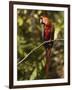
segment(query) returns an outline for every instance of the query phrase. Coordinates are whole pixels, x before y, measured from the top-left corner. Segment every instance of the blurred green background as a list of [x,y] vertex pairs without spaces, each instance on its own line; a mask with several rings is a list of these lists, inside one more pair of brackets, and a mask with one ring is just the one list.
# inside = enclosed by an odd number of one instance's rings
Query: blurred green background
[[[42,27],[39,21],[40,20],[40,16],[44,15],[48,16],[54,25],[55,29],[54,39],[64,39],[64,12],[62,11],[53,11],[37,10],[33,10],[21,9],[17,9],[17,62],[21,61],[30,51],[39,45],[43,42],[42,37]],[[42,79],[46,79],[45,76],[45,65],[46,59],[45,54],[45,50],[44,46],[41,46],[40,48],[36,50],[27,58],[21,63],[17,66],[17,80],[33,80]],[[52,48],[51,63],[49,71],[48,79],[63,78],[64,76],[64,41],[54,41],[54,44]]]

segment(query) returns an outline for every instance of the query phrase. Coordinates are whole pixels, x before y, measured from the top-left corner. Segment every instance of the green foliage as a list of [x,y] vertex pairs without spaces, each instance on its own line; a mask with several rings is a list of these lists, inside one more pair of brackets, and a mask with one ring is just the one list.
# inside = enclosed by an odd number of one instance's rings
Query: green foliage
[[[21,61],[30,51],[39,45],[43,42],[42,37],[42,30],[41,25],[39,21],[41,15],[44,15],[49,16],[49,17],[53,23],[55,27],[55,33],[54,38],[57,39],[64,39],[64,12],[62,11],[50,11],[34,10],[30,10],[18,9],[17,12],[17,59],[18,57],[17,62]],[[24,61],[19,65],[18,64],[17,71],[17,77],[18,75],[17,79],[20,80],[32,80],[41,79],[45,79],[45,65],[46,63],[45,50],[44,46],[41,46],[40,48],[35,51]],[[64,75],[64,70],[63,72],[64,64],[64,41],[56,41],[55,40],[54,45],[52,49],[51,59],[51,63],[50,67],[49,74],[48,78],[62,78]]]

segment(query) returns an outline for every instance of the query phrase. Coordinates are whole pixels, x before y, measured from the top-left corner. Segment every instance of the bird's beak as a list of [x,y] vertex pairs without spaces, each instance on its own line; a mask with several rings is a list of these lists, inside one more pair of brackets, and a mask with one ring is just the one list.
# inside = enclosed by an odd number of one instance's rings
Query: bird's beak
[[41,17],[40,19],[40,23],[43,24],[43,21]]

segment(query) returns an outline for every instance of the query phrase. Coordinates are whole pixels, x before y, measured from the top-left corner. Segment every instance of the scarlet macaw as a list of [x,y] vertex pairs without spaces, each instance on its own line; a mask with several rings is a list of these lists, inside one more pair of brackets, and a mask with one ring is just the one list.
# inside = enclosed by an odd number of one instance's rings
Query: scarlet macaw
[[[41,16],[40,19],[40,23],[43,24],[44,28],[43,35],[43,40],[46,41],[54,40],[54,26],[48,17],[44,16]],[[46,50],[46,62],[45,69],[47,79],[48,77],[48,72],[50,65],[50,60],[51,62],[50,58],[51,54],[51,49],[53,45],[53,42],[48,42],[44,44],[44,46]]]

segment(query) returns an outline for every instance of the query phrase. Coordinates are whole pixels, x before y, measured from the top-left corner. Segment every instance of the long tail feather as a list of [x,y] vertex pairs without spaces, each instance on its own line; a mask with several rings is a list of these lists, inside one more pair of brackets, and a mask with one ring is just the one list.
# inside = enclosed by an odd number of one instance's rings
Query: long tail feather
[[48,49],[47,47],[46,52],[46,61],[45,70],[46,78],[48,78],[48,74],[50,65],[51,60],[50,62],[51,50],[51,48]]

